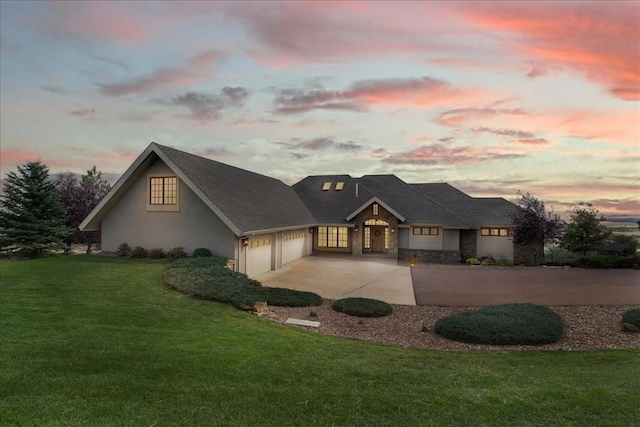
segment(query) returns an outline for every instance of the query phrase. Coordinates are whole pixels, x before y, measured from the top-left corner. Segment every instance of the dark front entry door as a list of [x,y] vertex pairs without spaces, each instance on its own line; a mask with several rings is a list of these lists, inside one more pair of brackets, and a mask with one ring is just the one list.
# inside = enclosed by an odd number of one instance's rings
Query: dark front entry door
[[385,230],[385,226],[371,226],[371,251],[380,253],[384,251]]

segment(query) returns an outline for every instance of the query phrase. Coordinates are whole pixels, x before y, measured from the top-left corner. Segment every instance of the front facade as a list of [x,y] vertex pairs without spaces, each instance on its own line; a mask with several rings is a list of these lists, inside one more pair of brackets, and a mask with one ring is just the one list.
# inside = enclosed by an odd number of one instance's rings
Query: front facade
[[83,230],[102,230],[102,252],[114,254],[120,244],[166,249],[182,246],[189,253],[201,246],[229,259],[233,268],[252,277],[281,267],[292,261],[316,252],[341,252],[359,256],[374,255],[442,263],[458,263],[470,257],[490,256],[514,261],[514,250],[510,237],[510,215],[516,207],[503,199],[475,199],[446,184],[408,184],[393,175],[370,175],[355,179],[348,175],[310,176],[291,187],[275,179],[152,143],[127,170],[107,195],[79,227]]

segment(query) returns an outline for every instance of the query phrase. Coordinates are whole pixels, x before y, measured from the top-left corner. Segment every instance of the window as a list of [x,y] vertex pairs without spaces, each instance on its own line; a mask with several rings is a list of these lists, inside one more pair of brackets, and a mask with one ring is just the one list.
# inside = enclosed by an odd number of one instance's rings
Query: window
[[339,248],[348,248],[348,231],[347,227],[334,227],[318,227],[318,231],[317,235],[318,240],[317,243],[318,247]]
[[388,226],[389,224],[388,222],[383,220],[377,219],[369,219],[364,222],[365,225],[377,225]]
[[414,227],[413,230],[413,234],[416,235],[430,235],[434,236],[439,235],[439,227]]
[[177,205],[177,177],[152,177],[150,180],[150,205]]
[[370,227],[365,227],[364,232],[364,248],[366,249],[370,249],[371,231]]
[[322,191],[329,191],[331,189],[332,183],[333,182],[326,182],[323,184]]
[[379,205],[376,203],[374,203],[372,207],[373,211],[373,215],[379,215]]
[[335,188],[336,191],[340,191],[343,190],[344,186],[344,182],[337,182]]
[[509,230],[506,228],[482,228],[481,231],[481,236],[502,237],[508,237],[509,235]]

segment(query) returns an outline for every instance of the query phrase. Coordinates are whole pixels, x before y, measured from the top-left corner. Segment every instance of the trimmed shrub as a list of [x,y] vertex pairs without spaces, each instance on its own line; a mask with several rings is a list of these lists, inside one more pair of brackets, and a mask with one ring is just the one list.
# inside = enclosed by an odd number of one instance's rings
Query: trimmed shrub
[[126,242],[122,242],[118,247],[116,251],[117,256],[120,257],[126,257],[130,256],[131,248]]
[[513,266],[513,262],[505,258],[501,258],[498,262],[498,265],[507,267],[511,267]]
[[463,312],[440,319],[436,322],[435,329],[436,333],[450,339],[469,343],[503,345],[536,345],[556,342],[563,333],[563,325],[560,316],[549,308],[532,304],[507,304],[487,307],[479,310]]
[[171,259],[177,259],[186,258],[187,256],[184,247],[175,247],[166,252],[166,256]]
[[610,268],[619,269],[640,269],[640,256],[620,257],[622,256],[610,256],[602,255],[600,256],[589,256],[581,257],[572,263],[572,266],[584,268],[597,268],[606,269]]
[[209,249],[205,248],[198,248],[194,250],[192,255],[194,258],[201,257],[212,257],[212,253]]
[[482,256],[479,261],[482,266],[492,266],[496,264],[496,262],[492,257]]
[[337,311],[350,315],[360,317],[381,317],[386,316],[392,313],[393,309],[391,305],[385,302],[373,299],[365,298],[346,298],[334,301],[332,308]]
[[469,265],[479,265],[481,264],[479,260],[476,258],[469,258],[466,260],[466,264]]
[[132,258],[147,258],[149,254],[147,250],[143,247],[139,246],[135,246],[131,251],[129,256]]
[[267,304],[273,306],[299,307],[316,306],[321,305],[322,301],[321,297],[315,293],[282,288],[264,287]]
[[640,307],[635,309],[631,309],[625,312],[622,317],[623,330],[627,332],[640,332]]
[[159,259],[164,258],[167,256],[162,248],[154,248],[150,250],[148,256],[152,259]]
[[256,302],[264,301],[271,305],[294,306],[303,306],[318,305],[322,302],[319,296],[311,293],[286,289],[268,288],[262,286],[260,282],[252,279],[242,273],[236,272],[226,268],[227,258],[214,256],[212,257],[184,258],[174,261],[167,270],[164,277],[165,285],[186,294],[202,299],[228,303],[242,309],[250,309]]

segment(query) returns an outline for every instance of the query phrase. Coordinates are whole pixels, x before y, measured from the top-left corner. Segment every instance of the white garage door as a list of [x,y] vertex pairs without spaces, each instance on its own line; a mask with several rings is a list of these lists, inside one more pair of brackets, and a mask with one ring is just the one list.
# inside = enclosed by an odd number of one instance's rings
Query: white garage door
[[305,246],[306,238],[306,232],[295,233],[287,234],[283,236],[282,249],[282,264],[284,265],[295,260],[300,258],[306,255]]
[[250,278],[260,274],[271,270],[271,240],[267,238],[263,239],[250,239],[247,251],[246,273]]

